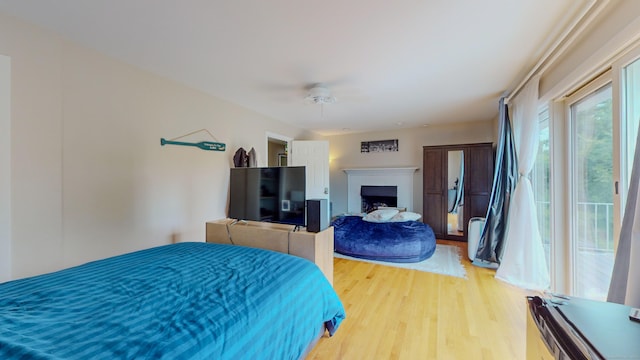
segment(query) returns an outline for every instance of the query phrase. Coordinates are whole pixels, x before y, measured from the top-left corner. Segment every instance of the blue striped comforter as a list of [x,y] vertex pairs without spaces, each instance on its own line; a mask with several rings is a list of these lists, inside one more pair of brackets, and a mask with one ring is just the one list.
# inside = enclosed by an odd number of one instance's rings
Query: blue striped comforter
[[345,315],[342,304],[326,279],[315,265],[304,259],[273,252],[242,247],[202,243],[182,243],[153,248],[93,262],[57,272],[0,284],[0,359],[277,359],[297,359],[317,336],[324,323],[331,335],[335,332]]

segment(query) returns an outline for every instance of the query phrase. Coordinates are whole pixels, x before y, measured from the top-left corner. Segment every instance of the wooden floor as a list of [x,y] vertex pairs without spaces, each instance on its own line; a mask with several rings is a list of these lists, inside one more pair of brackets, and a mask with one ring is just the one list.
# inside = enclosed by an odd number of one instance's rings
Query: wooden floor
[[438,243],[460,246],[463,263],[466,269],[468,279],[453,277],[341,259],[334,259],[334,286],[344,305],[347,317],[333,337],[323,337],[306,359],[525,359],[526,319],[526,304],[525,296],[533,294],[511,286],[494,278],[495,271],[471,265],[466,255],[466,243],[450,241],[438,241]]

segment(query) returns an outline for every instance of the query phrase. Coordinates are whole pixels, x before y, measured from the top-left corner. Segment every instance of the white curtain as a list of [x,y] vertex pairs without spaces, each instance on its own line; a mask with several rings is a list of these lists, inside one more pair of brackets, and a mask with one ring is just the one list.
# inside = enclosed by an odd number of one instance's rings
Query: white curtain
[[515,145],[518,162],[518,179],[509,210],[503,257],[496,274],[496,278],[522,288],[537,290],[544,290],[548,289],[550,282],[544,251],[538,227],[538,223],[531,182],[529,176],[535,161],[538,145],[538,92],[539,76],[534,76],[511,103],[514,110],[512,124]]
[[640,193],[639,189],[640,177],[640,131],[636,141],[635,152],[631,178],[619,241],[617,248],[612,277],[607,301],[619,303],[638,308],[640,308],[640,282],[637,277],[640,273]]

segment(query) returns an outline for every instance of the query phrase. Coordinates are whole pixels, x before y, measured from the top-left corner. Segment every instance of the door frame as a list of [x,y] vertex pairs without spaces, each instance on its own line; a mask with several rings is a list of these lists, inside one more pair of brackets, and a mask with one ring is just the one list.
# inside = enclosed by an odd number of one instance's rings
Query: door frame
[[272,139],[286,142],[287,144],[287,149],[291,149],[291,143],[293,140],[293,138],[283,135],[267,131],[265,133],[265,155],[263,161],[259,166],[268,167],[269,151],[269,140]]

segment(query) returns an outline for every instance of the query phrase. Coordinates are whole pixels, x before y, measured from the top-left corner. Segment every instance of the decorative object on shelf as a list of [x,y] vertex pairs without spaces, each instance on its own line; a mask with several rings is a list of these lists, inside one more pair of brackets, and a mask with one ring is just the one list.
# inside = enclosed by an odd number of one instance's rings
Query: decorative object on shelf
[[[172,139],[166,140],[168,139],[161,138],[161,146],[167,145],[171,145],[192,146],[197,147],[203,150],[216,151],[226,151],[226,145],[218,141],[207,129],[201,129]],[[175,141],[175,140],[189,136],[199,132],[205,132],[209,134],[216,142],[208,141],[203,141],[194,143],[190,142]]]
[[387,140],[365,141],[361,142],[361,153],[384,152],[399,152],[399,143],[398,139],[393,139],[391,140]]
[[255,149],[252,147],[247,154],[248,160],[248,167],[257,167],[257,155]]
[[248,167],[248,163],[249,159],[248,155],[245,149],[241,147],[235,152],[233,159],[234,167],[238,168],[239,167]]
[[257,167],[257,155],[255,150],[253,147],[247,152],[244,148],[240,147],[235,153],[233,159],[234,167],[238,168],[239,167]]

